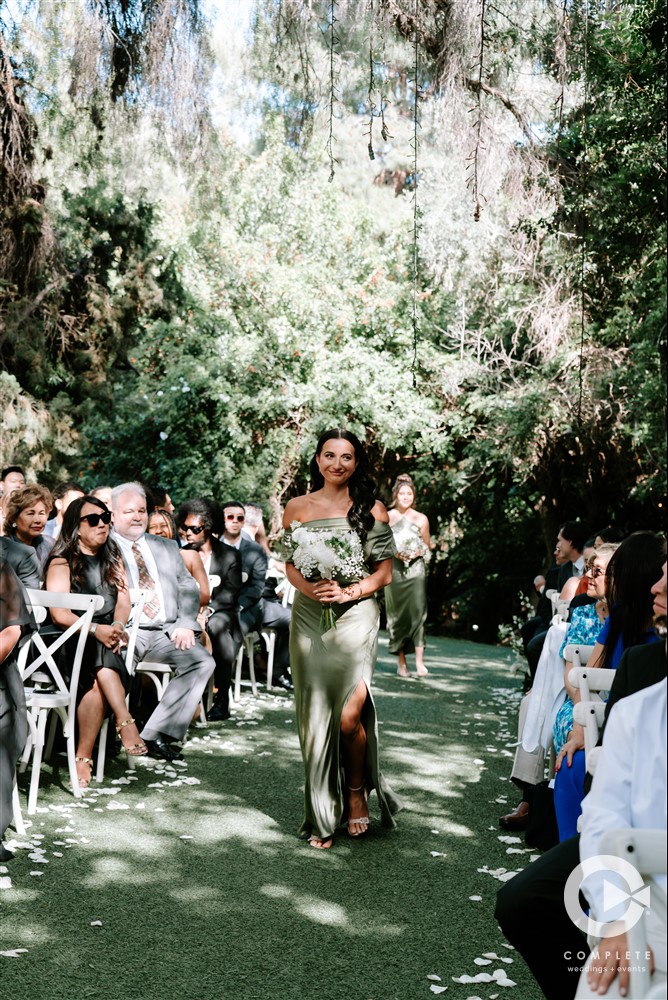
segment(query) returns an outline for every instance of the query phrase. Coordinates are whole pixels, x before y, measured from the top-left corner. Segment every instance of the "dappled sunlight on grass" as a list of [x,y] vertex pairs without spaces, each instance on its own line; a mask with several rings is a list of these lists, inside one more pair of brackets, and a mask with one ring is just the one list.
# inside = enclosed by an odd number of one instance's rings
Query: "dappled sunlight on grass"
[[[315,850],[297,836],[303,808],[303,773],[292,698],[243,694],[230,721],[190,730],[183,766],[144,761],[128,773],[123,759],[109,760],[104,783],[77,802],[44,770],[37,814],[25,840],[43,845],[46,860],[38,878],[27,848],[11,864],[12,888],[0,891],[0,949],[28,948],[18,959],[0,959],[3,993],[15,1000],[59,1000],[64,996],[141,996],[142,1000],[217,1000],[221,997],[342,1000],[356,997],[401,1000],[430,996],[426,973],[439,972],[452,1000],[465,1000],[471,994],[449,977],[469,971],[475,954],[503,947],[492,916],[496,882],[477,868],[526,865],[520,854],[508,858],[495,826],[509,764],[501,755],[516,712],[515,687],[504,661],[493,649],[438,639],[429,642],[429,679],[404,681],[395,676],[396,662],[385,656],[372,687],[379,721],[381,766],[388,782],[406,803],[394,830],[381,828],[376,794],[370,796],[371,825],[367,835],[355,840],[338,830],[331,851]],[[527,972],[512,966],[521,1000],[536,1000]]]

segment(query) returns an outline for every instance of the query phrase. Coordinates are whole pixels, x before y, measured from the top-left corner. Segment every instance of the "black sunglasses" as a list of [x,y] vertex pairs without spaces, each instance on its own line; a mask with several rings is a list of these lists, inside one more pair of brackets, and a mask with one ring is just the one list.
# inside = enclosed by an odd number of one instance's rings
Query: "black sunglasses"
[[94,528],[98,526],[100,522],[106,525],[110,524],[112,517],[111,512],[105,511],[104,513],[83,515],[80,519],[80,521],[87,521],[90,526]]
[[181,529],[186,532],[188,532],[198,535],[205,530],[205,526],[196,526],[185,524],[185,523],[181,525]]

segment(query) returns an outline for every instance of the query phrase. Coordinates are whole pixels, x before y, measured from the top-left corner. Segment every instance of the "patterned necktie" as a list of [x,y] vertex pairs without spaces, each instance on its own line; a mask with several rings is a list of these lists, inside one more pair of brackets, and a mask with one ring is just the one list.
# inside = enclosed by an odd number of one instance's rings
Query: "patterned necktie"
[[136,561],[138,572],[138,584],[140,589],[146,590],[152,592],[150,597],[144,605],[143,612],[149,619],[154,619],[160,611],[161,607],[159,597],[155,589],[156,585],[147,568],[145,561],[138,544],[136,542],[132,544],[132,551]]

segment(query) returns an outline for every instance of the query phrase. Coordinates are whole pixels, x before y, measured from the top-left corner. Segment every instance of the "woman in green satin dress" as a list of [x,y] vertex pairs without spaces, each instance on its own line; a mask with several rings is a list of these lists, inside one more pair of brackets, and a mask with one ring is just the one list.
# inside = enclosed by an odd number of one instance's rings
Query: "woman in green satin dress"
[[[383,825],[395,826],[393,815],[403,806],[381,775],[378,753],[378,730],[375,707],[370,687],[377,654],[379,612],[375,594],[389,582],[394,544],[384,504],[376,501],[366,453],[354,434],[337,428],[321,434],[311,466],[311,492],[288,502],[283,523],[286,530],[286,573],[296,592],[292,610],[290,656],[299,736],[305,770],[304,820],[300,832],[314,848],[330,849],[336,827],[346,825],[351,838],[366,834],[369,822],[368,793],[375,788]],[[307,579],[292,563],[290,527],[296,522],[312,531],[340,531],[342,537],[352,529],[362,541],[365,570],[353,580]],[[323,606],[332,610],[337,625],[323,632]]]
[[385,588],[387,623],[389,635],[389,652],[398,656],[398,675],[405,678],[410,677],[405,654],[415,652],[417,677],[429,674],[424,662],[424,633],[427,614],[427,595],[426,591],[427,569],[431,546],[428,517],[414,509],[416,493],[414,483],[409,475],[400,475],[394,484],[389,515],[389,522],[394,535],[397,552],[393,560],[391,584]]

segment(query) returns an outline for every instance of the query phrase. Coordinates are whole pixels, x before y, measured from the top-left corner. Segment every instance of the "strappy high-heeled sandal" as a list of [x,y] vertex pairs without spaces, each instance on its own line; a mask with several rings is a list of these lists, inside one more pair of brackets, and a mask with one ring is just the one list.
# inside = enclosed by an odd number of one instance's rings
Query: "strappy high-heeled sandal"
[[[93,764],[94,763],[93,759],[85,756],[75,756],[75,764],[80,763],[86,763],[89,767],[89,773],[88,780],[85,781],[80,778],[77,771],[78,782],[80,791],[83,791],[89,787],[92,776]],[[72,788],[72,783],[70,782],[70,788]]]
[[[370,818],[368,815],[364,817],[349,817],[347,824],[349,836],[355,838],[362,836],[366,834],[370,823]],[[357,787],[348,786],[349,792],[358,792],[364,790],[364,799],[368,808],[368,793],[363,782],[363,784]],[[355,824],[363,826],[365,829],[357,833],[352,833],[350,830],[350,824]]]
[[[140,737],[140,742],[134,744],[130,747],[123,745],[123,748],[128,756],[133,757],[146,756],[148,752],[146,745]],[[129,718],[120,723],[116,727],[116,731],[122,742],[122,736],[121,732],[124,727],[135,723],[135,718]]]

